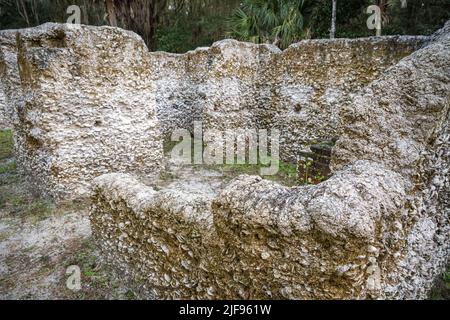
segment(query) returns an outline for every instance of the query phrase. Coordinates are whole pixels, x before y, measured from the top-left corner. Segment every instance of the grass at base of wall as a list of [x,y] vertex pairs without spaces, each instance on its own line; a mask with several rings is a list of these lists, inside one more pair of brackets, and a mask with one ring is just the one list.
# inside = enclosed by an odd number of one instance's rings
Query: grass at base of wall
[[0,130],[0,160],[3,160],[12,157],[13,153],[13,146],[12,131],[8,129],[4,130]]
[[26,188],[26,182],[23,176],[18,172],[16,163],[13,157],[13,142],[11,130],[0,130],[0,210],[4,212],[8,215],[13,215],[34,223],[41,221],[55,214],[59,211],[51,201],[44,199],[34,197]]
[[91,237],[82,243],[77,250],[70,255],[65,262],[66,268],[70,266],[79,266],[81,273],[81,290],[77,291],[68,290],[66,286],[61,286],[61,290],[68,299],[97,300],[111,299],[126,300],[132,300],[136,298],[135,293],[125,285],[120,279],[117,273],[104,263],[101,258],[98,250]]
[[437,279],[436,280],[434,285],[430,293],[429,299],[434,300],[450,300],[450,264],[447,265],[447,270]]

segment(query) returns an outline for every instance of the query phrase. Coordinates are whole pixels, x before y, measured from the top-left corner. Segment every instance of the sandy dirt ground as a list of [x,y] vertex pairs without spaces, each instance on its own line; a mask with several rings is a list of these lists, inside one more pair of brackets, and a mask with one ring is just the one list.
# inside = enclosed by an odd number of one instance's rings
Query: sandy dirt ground
[[[28,192],[23,178],[17,171],[13,158],[0,159],[0,299],[134,299],[134,293],[125,286],[112,271],[102,265],[99,255],[91,239],[91,233],[88,215],[88,201],[65,203],[56,206],[50,202],[35,197]],[[71,274],[66,274],[68,266],[77,265],[81,272],[81,290],[69,290],[66,284]]]

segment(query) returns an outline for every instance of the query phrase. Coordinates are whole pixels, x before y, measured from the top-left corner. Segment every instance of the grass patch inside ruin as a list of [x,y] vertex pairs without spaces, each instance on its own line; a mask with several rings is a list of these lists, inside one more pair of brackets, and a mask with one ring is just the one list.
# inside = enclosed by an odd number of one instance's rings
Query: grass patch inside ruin
[[[235,164],[213,165],[210,166],[211,168],[222,172],[226,177],[233,178],[237,177],[244,174],[261,176],[261,169],[269,166],[265,165],[259,163],[257,164]],[[276,174],[272,175],[266,175],[262,177],[265,179],[270,180],[284,185],[290,187],[300,184],[297,177],[297,170],[295,165],[290,163],[279,160],[280,161],[274,163],[278,165],[278,170]]]
[[165,139],[163,142],[163,151],[164,155],[169,156],[170,156],[171,153],[173,149],[179,142],[177,141],[172,141],[169,139]]
[[[278,165],[278,171],[273,175],[264,175],[263,178],[276,182],[289,187],[292,187],[300,184],[300,180],[298,178],[297,166],[294,164],[280,160],[273,160],[269,156],[263,159],[259,158],[257,164],[248,164],[250,163],[241,164],[233,163],[235,164],[190,164],[199,169],[203,168],[216,171],[221,173],[225,179],[233,179],[243,174],[261,176],[261,169],[269,167],[272,160],[272,166]],[[167,140],[164,141],[163,147],[164,153],[166,157],[171,157],[171,153],[173,149],[179,142]],[[164,172],[160,175],[165,179],[172,180],[173,178],[170,172]],[[194,147],[192,143],[191,153],[192,163],[193,163]],[[203,144],[203,150],[205,150],[205,144]]]

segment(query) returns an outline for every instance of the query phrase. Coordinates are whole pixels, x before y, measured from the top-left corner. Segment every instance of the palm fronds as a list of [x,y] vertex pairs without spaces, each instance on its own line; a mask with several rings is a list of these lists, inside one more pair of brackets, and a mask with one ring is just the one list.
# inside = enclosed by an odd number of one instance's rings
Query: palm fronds
[[231,28],[229,35],[240,40],[250,41],[257,43],[273,43],[285,49],[290,44],[303,38],[306,31],[306,20],[305,16],[311,7],[313,1],[309,0],[244,0],[240,8],[236,10],[230,22]]

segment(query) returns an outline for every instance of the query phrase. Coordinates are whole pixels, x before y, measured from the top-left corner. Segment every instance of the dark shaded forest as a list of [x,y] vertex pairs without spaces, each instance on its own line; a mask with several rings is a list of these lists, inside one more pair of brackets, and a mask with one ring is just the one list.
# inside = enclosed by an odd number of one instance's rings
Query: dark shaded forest
[[258,43],[272,43],[284,48],[299,40],[311,38],[346,37],[352,38],[375,35],[375,31],[368,29],[366,22],[369,16],[366,9],[371,5],[378,5],[381,10],[382,35],[401,34],[415,35],[430,34],[443,25],[450,17],[450,0],[221,0],[0,0],[0,29],[12,29],[36,26],[45,22],[66,22],[71,13],[66,12],[69,6],[76,5],[80,8],[81,24],[117,26],[134,31],[142,36],[150,49],[174,52],[184,52],[200,46],[207,46],[215,41],[225,38],[231,38]]

